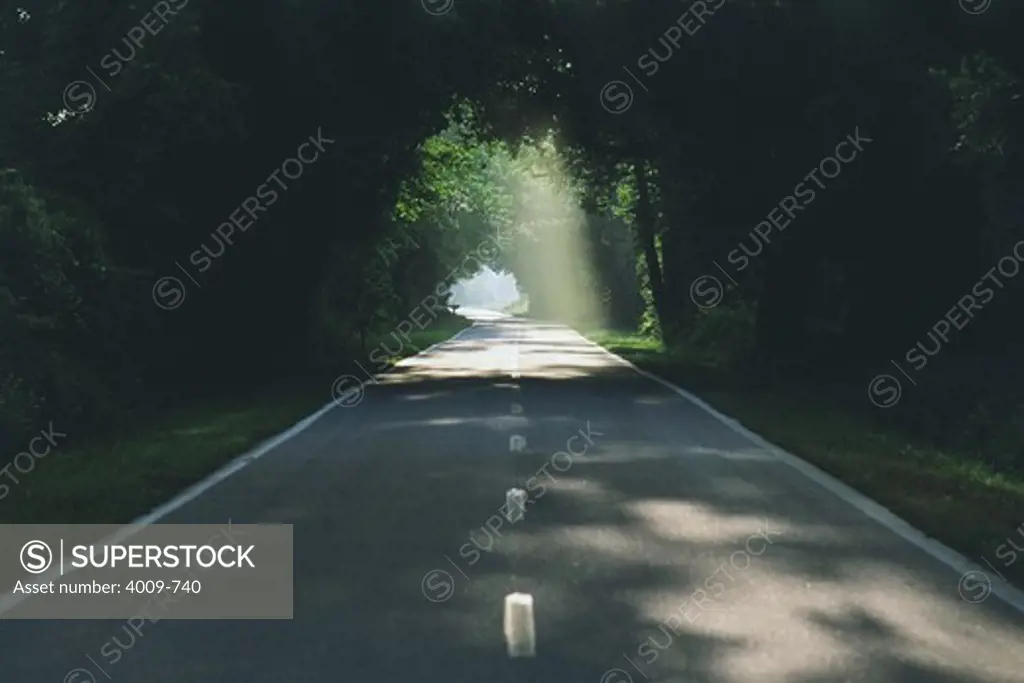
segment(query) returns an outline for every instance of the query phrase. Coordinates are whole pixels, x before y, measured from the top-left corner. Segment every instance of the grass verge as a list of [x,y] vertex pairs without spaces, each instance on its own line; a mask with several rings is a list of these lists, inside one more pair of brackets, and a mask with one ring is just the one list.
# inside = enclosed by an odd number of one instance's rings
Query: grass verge
[[[6,477],[0,481],[10,488],[0,500],[0,523],[124,523],[150,511],[252,447],[286,429],[330,401],[330,380],[309,385],[282,387],[269,386],[259,394],[219,400],[188,406],[151,424],[133,426],[121,434],[77,445],[72,435],[53,439],[58,444],[47,456],[34,461],[34,467],[23,473],[10,466],[8,471],[18,482]],[[424,329],[409,334],[411,343],[403,345],[400,357],[410,356],[447,339],[471,323],[455,315],[442,317]]]
[[[588,333],[587,337],[644,369],[699,393],[704,400],[770,441],[809,462],[870,497],[923,532],[986,566],[987,559],[1006,580],[1024,588],[1024,565],[1007,541],[1014,540],[1020,548],[1024,532],[1024,477],[997,472],[967,455],[939,448],[839,407],[827,397],[796,390],[743,388],[723,370],[683,354],[667,352],[659,341],[633,334],[603,331]],[[992,581],[999,581],[998,575],[990,571]]]

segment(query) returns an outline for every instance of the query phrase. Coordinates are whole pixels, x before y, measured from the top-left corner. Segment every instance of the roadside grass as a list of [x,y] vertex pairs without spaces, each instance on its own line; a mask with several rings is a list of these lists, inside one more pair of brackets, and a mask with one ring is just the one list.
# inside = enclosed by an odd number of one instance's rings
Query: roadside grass
[[[150,423],[127,426],[122,433],[76,445],[73,434],[55,439],[58,445],[25,473],[9,468],[17,483],[6,477],[0,480],[11,488],[0,502],[0,523],[14,524],[125,523],[147,513],[249,449],[288,428],[331,401],[331,377],[313,382],[290,383],[286,386],[268,385],[258,393],[206,401],[187,406]],[[447,339],[471,323],[455,315],[442,317],[424,329],[409,333],[411,343],[403,346],[400,356],[409,356]]]
[[[747,386],[714,363],[682,353],[669,353],[659,341],[634,334],[610,331],[586,332],[587,337],[642,368],[699,394],[704,400],[769,441],[815,465],[879,503],[921,531],[986,566],[983,558],[994,565],[1006,579],[1024,588],[1024,562],[1011,561],[1008,567],[994,553],[1011,539],[1021,542],[1016,529],[1024,527],[1024,476],[998,472],[967,454],[936,447],[919,438],[840,407],[828,396],[811,394],[807,390],[767,389]],[[1000,579],[989,571],[992,581]]]

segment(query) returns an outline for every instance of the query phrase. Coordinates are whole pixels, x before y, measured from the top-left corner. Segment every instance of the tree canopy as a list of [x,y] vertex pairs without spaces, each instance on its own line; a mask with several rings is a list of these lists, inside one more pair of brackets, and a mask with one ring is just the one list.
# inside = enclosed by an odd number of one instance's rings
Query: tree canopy
[[[853,378],[905,355],[1024,235],[1021,90],[1023,6],[1011,0],[705,0],[692,3],[628,0],[225,0],[215,3],[162,0],[151,5],[24,0],[0,9],[0,344],[0,443],[7,444],[55,416],[84,426],[112,425],[141,403],[312,365],[337,365],[453,277],[470,276],[485,263],[515,273],[536,311],[564,317],[556,289],[592,295],[617,326],[645,325],[673,344],[728,345],[762,371]],[[1024,412],[1018,391],[1021,284],[1005,276],[1002,288],[954,341],[943,385],[911,420],[972,430]],[[815,193],[781,229],[776,220],[803,184]],[[833,177],[823,165],[845,139],[847,158]],[[700,299],[716,281],[723,288],[713,308]],[[999,391],[980,377],[999,377]],[[549,277],[563,266],[573,277]]]

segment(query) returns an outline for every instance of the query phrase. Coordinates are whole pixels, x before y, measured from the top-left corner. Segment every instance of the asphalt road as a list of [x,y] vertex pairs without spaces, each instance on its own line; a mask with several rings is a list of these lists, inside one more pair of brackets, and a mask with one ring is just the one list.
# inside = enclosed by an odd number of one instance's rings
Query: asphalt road
[[[564,327],[478,314],[478,325],[425,355],[408,360],[351,406],[333,408],[300,433],[160,521],[177,523],[274,522],[295,524],[295,617],[292,621],[158,622],[132,638],[121,622],[3,622],[0,632],[0,681],[12,683],[88,683],[87,674],[124,683],[380,682],[681,683],[818,683],[857,680],[873,683],[1024,682],[1024,615],[992,596],[978,603],[953,570],[689,400],[636,372]],[[503,598],[513,591],[534,595],[539,649],[534,660],[508,660],[502,637]],[[506,489],[517,485],[532,489],[524,521],[498,523]],[[122,647],[115,663],[99,653],[115,636]]]

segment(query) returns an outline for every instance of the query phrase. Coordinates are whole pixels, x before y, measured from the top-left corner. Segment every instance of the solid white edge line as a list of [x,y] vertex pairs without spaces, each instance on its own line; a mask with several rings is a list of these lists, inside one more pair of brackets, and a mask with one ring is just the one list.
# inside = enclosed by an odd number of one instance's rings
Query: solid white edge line
[[[284,442],[302,432],[333,408],[340,407],[333,400],[316,412],[306,417],[288,429],[264,441],[249,451],[235,458],[198,482],[190,486],[169,501],[159,506],[150,512],[121,527],[118,531],[96,543],[110,545],[118,544],[136,534],[143,527],[155,523],[198,497],[213,487],[257,460]],[[420,352],[396,362],[394,367],[398,367],[404,362],[429,353],[441,346],[456,340],[475,327],[477,323],[472,323],[448,339],[434,344]],[[22,594],[16,597],[12,592],[0,596],[0,615],[4,614],[36,594]],[[49,571],[34,579],[33,582],[44,582],[57,578],[58,572]],[[75,569],[68,569],[64,575],[71,573]]]
[[990,595],[994,595],[1008,605],[1024,614],[1024,592],[1004,582],[997,583],[990,577],[990,572],[968,558],[918,530],[883,506],[808,462],[772,443],[743,426],[739,421],[720,412],[695,395],[660,377],[644,370],[573,330],[587,343],[600,349],[606,354],[643,376],[667,388],[709,414],[723,424],[799,472],[842,500],[934,558],[962,575],[972,571],[979,571],[989,578],[991,588]]
[[[266,454],[281,444],[297,435],[309,427],[321,417],[332,409],[340,406],[333,400],[317,411],[303,419],[288,429],[264,441],[245,454],[237,457],[204,479],[191,486],[168,502],[132,522],[128,526],[146,525],[151,524],[183,506],[214,486]],[[429,353],[441,346],[457,339],[475,326],[471,325],[463,329],[447,340],[434,344],[420,352],[396,362],[394,367],[398,367],[407,361]],[[376,373],[382,375],[387,373]]]

